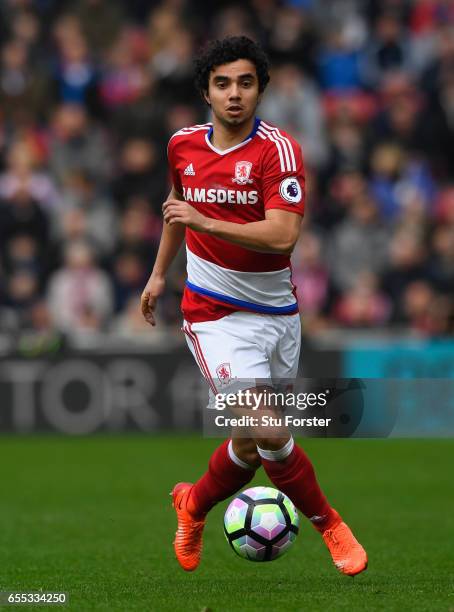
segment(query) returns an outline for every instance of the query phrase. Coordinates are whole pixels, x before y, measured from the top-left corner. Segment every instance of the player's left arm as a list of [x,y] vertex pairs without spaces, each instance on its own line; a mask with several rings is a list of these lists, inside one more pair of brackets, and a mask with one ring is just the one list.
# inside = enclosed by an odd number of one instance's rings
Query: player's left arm
[[291,254],[299,236],[302,217],[295,213],[275,208],[266,210],[264,220],[242,224],[231,223],[220,220],[210,219],[208,232],[220,238],[252,250],[269,253]]
[[266,211],[264,220],[243,224],[214,219],[206,217],[186,202],[179,202],[175,200],[168,200],[164,205],[164,220],[171,225],[175,223],[182,223],[199,232],[210,234],[252,250],[269,253],[290,254],[298,238],[302,217],[292,212],[278,209],[270,209]]

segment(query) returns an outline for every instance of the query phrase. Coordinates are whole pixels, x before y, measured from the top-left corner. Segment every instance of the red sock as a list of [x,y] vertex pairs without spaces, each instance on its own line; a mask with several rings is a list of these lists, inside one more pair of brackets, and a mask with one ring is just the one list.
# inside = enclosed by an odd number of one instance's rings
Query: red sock
[[302,449],[295,444],[289,455],[284,460],[270,460],[271,455],[269,451],[260,450],[262,464],[268,476],[276,487],[287,495],[295,505],[313,524],[316,529],[321,532],[334,526],[340,519],[339,515],[329,504],[318,484],[312,463]]
[[193,486],[188,502],[188,510],[195,516],[204,515],[217,503],[227,498],[239,490],[245,485],[250,482],[255,474],[255,469],[246,469],[236,464],[230,457],[228,450],[230,440],[226,440],[223,444],[216,449],[210,458],[208,470]]

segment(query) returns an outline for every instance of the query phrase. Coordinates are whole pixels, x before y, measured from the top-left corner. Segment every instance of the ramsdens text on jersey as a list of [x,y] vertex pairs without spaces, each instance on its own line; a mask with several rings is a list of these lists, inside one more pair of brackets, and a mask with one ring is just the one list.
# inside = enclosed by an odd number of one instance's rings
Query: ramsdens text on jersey
[[258,191],[252,191],[228,189],[211,189],[184,187],[183,185],[183,196],[185,201],[191,202],[225,204],[256,204],[258,201]]

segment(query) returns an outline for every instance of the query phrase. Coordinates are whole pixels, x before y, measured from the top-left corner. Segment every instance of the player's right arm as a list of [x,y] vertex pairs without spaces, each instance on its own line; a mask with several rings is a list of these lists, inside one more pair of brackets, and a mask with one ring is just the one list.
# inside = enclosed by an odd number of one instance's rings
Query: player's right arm
[[[148,281],[141,295],[141,308],[144,319],[154,327],[156,323],[154,313],[158,297],[163,293],[165,286],[165,280],[166,274],[169,268],[180,248],[185,236],[185,225],[178,223],[172,225],[164,224],[159,247],[155,263]],[[173,199],[182,200],[182,197],[173,186],[168,197]]]

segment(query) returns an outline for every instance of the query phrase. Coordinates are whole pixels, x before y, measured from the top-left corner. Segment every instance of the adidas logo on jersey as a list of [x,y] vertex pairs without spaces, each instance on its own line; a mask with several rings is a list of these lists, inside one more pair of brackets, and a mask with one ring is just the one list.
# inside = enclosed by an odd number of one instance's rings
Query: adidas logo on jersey
[[184,175],[189,176],[195,176],[195,171],[191,162],[185,169],[184,171]]

